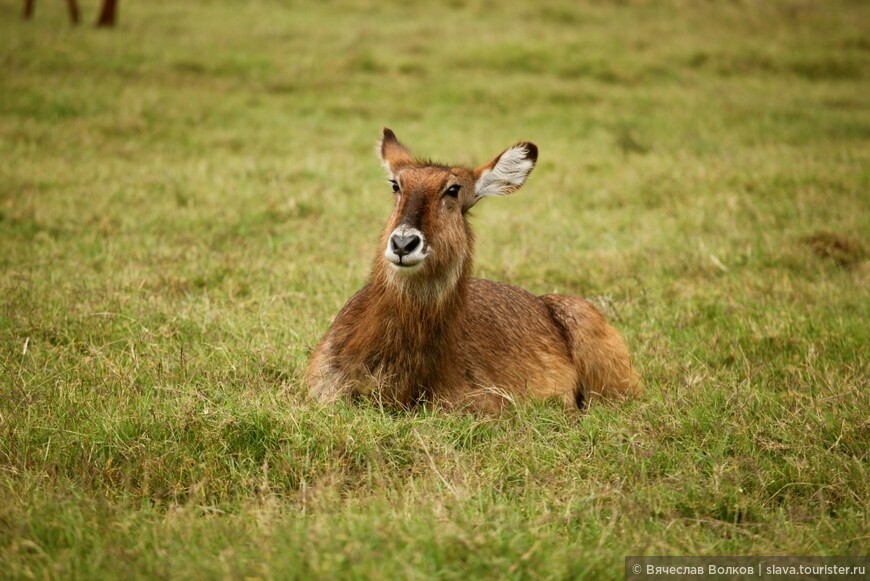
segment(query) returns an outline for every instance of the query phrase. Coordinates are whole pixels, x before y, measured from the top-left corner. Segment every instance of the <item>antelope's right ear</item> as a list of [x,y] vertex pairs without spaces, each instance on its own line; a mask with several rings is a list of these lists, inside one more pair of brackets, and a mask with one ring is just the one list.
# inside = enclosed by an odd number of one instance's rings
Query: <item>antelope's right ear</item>
[[398,140],[394,132],[388,128],[384,128],[382,136],[376,148],[379,158],[389,177],[391,180],[400,166],[410,164],[415,160],[411,154]]
[[490,162],[476,169],[474,173],[475,177],[475,183],[473,203],[487,196],[500,196],[512,193],[521,187],[534,167],[538,156],[538,149],[535,144],[528,142],[519,142],[502,153]]

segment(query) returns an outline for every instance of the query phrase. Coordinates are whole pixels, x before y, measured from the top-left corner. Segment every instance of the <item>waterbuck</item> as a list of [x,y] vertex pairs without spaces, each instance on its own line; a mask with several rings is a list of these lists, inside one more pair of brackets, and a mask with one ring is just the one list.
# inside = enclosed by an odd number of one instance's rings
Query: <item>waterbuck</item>
[[521,187],[537,162],[538,148],[530,142],[519,142],[477,169],[433,163],[414,157],[390,129],[385,128],[377,150],[392,187],[394,199],[393,212],[383,233],[369,282],[347,302],[313,353],[304,379],[311,395],[324,403],[370,396],[391,407],[407,408],[420,403],[487,412],[498,411],[506,402],[525,397],[552,398],[580,408],[595,398],[620,398],[639,394],[643,388],[622,338],[591,303],[579,297],[557,294],[537,296],[511,285],[471,278],[474,240],[467,213],[483,197],[508,195]]

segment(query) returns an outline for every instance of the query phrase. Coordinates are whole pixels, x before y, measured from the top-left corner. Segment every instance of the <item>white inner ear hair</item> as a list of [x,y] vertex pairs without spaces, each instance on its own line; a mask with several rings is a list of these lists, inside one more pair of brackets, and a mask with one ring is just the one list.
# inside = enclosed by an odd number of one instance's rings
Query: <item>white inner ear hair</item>
[[492,195],[505,195],[511,193],[522,186],[534,166],[534,162],[528,158],[528,150],[523,146],[510,148],[502,154],[494,167],[490,170],[483,172],[475,185],[475,194],[477,198]]
[[388,179],[392,180],[394,177],[389,162],[385,158],[383,154],[383,144],[384,138],[382,137],[378,141],[376,145],[375,150],[376,154],[382,165],[382,166],[388,175]]

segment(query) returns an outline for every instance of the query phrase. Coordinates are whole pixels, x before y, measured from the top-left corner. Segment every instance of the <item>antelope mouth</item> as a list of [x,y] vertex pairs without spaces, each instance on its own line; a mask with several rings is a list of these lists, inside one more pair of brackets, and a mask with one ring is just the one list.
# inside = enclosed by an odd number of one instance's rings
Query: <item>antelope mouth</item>
[[397,262],[390,262],[391,267],[395,270],[404,274],[411,274],[416,272],[422,269],[423,265],[423,261],[421,260],[412,264],[404,261],[396,263]]
[[400,226],[393,231],[389,238],[384,253],[384,257],[395,270],[405,273],[413,273],[420,270],[429,253],[429,249],[424,236],[418,229],[405,226]]

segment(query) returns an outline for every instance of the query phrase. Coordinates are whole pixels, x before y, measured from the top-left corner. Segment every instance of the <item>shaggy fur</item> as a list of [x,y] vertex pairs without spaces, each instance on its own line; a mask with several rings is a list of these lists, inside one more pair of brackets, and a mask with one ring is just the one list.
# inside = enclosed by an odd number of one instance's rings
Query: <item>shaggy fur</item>
[[[538,150],[532,143],[519,143],[478,169],[435,164],[414,158],[387,128],[377,150],[390,178],[398,184],[393,213],[384,231],[369,283],[347,302],[312,355],[305,378],[310,394],[323,403],[363,396],[375,397],[387,406],[407,408],[423,402],[454,408],[468,408],[488,412],[498,411],[505,402],[524,397],[555,398],[570,406],[581,406],[598,398],[620,398],[641,393],[642,387],[621,337],[588,300],[564,295],[536,296],[510,285],[471,278],[474,238],[465,214],[482,197],[508,194],[522,186],[535,164]],[[414,272],[391,263],[383,256],[392,232],[401,225],[419,230],[425,239],[427,258]],[[458,184],[461,188],[455,197],[447,191]]]

